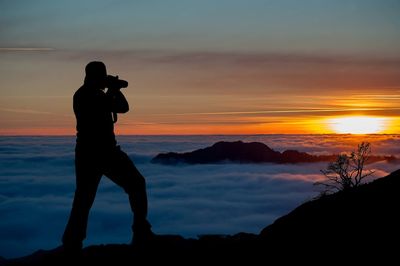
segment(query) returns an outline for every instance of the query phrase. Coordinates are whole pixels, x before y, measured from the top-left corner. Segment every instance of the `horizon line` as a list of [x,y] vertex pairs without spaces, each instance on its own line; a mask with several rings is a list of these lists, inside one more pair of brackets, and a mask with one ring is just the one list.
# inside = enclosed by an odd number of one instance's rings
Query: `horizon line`
[[[280,135],[324,135],[347,136],[375,136],[396,135],[400,135],[400,133],[379,133],[363,134],[341,133],[276,133],[254,134],[232,134],[226,133],[228,134],[119,134],[115,136],[117,140],[119,136],[120,137],[135,136],[155,136],[153,137],[161,136],[159,137],[166,136],[189,136],[187,137],[194,136],[257,136]],[[12,135],[14,134],[1,135],[0,133],[0,138],[5,137],[76,137],[76,134],[45,134],[41,135],[29,134],[18,134]]]

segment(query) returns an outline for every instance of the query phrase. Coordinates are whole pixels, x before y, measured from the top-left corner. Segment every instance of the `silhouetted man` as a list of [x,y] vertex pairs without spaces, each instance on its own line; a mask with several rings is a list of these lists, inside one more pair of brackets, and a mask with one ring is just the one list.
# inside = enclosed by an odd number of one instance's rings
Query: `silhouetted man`
[[[116,142],[114,132],[114,123],[116,119],[116,113],[126,113],[129,109],[128,102],[120,90],[122,81],[112,76],[107,76],[106,66],[101,62],[94,61],[89,63],[85,68],[86,76],[83,84],[75,93],[73,99],[73,107],[77,123],[76,127],[77,131],[75,154],[76,187],[72,210],[62,240],[65,249],[76,251],[82,249],[82,243],[86,236],[86,232],[89,212],[94,200],[100,179],[104,175],[123,188],[128,195],[131,208],[134,213],[134,221],[132,226],[134,238],[133,243],[145,241],[154,236],[147,218],[147,198],[145,180],[126,153],[122,151]],[[108,92],[104,92],[107,86]]]

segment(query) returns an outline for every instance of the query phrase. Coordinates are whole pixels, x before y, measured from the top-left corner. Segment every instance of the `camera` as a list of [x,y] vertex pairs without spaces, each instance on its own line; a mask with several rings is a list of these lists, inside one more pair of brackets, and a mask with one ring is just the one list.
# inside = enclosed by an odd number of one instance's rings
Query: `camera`
[[108,75],[106,81],[106,87],[110,89],[117,89],[126,88],[128,86],[128,82],[124,80],[119,79],[118,76],[116,76]]

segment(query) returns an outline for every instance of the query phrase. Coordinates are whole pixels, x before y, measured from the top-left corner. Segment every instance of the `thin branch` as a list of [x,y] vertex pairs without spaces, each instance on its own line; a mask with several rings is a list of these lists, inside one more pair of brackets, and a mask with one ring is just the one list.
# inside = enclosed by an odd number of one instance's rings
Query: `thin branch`
[[362,142],[357,146],[357,150],[352,152],[349,154],[341,153],[334,162],[330,162],[325,170],[320,170],[322,174],[326,177],[327,181],[316,182],[315,185],[322,185],[326,188],[321,193],[326,193],[333,190],[343,190],[358,186],[362,183],[362,180],[368,176],[372,175],[375,172],[371,170],[364,170],[365,164],[370,157],[371,152],[371,148],[370,143],[366,142]]

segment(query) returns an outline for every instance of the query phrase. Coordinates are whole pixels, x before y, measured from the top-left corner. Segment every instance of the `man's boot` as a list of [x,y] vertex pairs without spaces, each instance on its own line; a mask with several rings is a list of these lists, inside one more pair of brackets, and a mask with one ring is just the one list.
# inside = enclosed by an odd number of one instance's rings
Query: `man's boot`
[[132,240],[131,245],[145,245],[151,241],[157,236],[152,232],[150,223],[146,220],[138,222],[136,220],[135,222],[132,228],[133,228],[133,236]]

